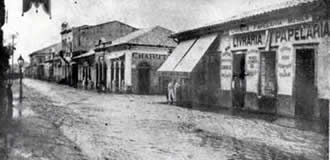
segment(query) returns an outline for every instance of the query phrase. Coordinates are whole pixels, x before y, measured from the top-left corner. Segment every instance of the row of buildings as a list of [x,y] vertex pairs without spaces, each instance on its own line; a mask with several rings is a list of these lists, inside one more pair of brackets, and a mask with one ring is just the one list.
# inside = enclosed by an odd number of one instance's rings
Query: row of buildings
[[[181,101],[188,102],[194,106],[211,106],[229,108],[237,107],[260,112],[274,113],[278,115],[311,119],[328,118],[328,113],[330,94],[330,33],[329,2],[322,0],[292,0],[285,2],[251,11],[213,24],[176,33],[172,32],[160,27],[148,29],[137,29],[118,22],[110,22],[119,26],[112,30],[107,30],[100,34],[90,26],[84,26],[76,28],[65,28],[62,32],[62,52],[66,53],[63,58],[53,65],[62,67],[61,71],[68,75],[62,77],[67,77],[71,84],[88,88],[96,87],[113,91],[129,91],[135,93],[163,93],[168,81],[174,79],[180,82],[182,87]],[[99,40],[98,44],[93,44],[94,40]],[[63,69],[64,64],[69,69]]]
[[188,99],[194,105],[203,106],[201,105],[229,108],[236,107],[254,111],[272,113],[279,115],[293,117],[299,117],[307,119],[328,119],[330,93],[330,8],[329,1],[319,0],[291,0],[244,13],[216,23],[176,33],[170,36],[180,43],[179,44],[158,71],[184,80],[190,87]]
[[90,89],[96,89],[104,91],[119,92],[128,92],[142,94],[159,94],[165,92],[166,84],[159,74],[156,72],[159,67],[166,59],[176,45],[175,41],[168,37],[174,32],[160,26],[140,29],[131,26],[118,21],[111,21],[111,22],[90,26],[69,27],[66,23],[62,24],[61,38],[61,42],[34,52],[30,54],[30,66],[25,70],[25,75],[35,78],[54,81],[76,87]]

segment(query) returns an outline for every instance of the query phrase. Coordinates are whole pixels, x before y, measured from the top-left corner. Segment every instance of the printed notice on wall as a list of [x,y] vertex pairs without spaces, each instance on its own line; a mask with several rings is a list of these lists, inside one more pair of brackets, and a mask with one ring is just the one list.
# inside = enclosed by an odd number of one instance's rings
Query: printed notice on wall
[[232,71],[232,64],[233,56],[231,52],[226,51],[221,53],[221,70],[220,68],[221,74],[221,89],[224,90],[231,90]]
[[294,53],[293,55],[294,50],[292,45],[286,44],[284,44],[280,46],[278,50],[278,60],[277,69],[278,89],[278,94],[287,95],[292,95],[293,81],[293,65]]
[[246,90],[247,92],[258,93],[258,85],[259,73],[260,53],[258,49],[249,49],[246,55],[246,74],[247,72],[246,81]]

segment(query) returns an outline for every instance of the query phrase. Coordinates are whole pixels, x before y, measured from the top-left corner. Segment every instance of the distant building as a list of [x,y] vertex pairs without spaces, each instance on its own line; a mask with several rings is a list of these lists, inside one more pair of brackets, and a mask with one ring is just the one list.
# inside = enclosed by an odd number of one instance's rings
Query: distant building
[[57,43],[36,51],[32,53],[29,55],[30,59],[30,64],[25,70],[25,75],[29,77],[40,79],[51,80],[57,76],[59,76],[57,74],[59,71],[58,67],[53,65],[53,62],[57,60],[55,60],[57,56],[56,56],[60,50],[61,48],[61,43]]
[[330,91],[330,29],[329,8],[325,0],[292,0],[287,2],[276,4],[255,10],[209,25],[177,33],[171,36],[180,42],[177,47],[158,71],[163,74],[182,79],[187,86],[184,99],[195,106],[201,106],[205,105],[216,107],[235,108],[276,114],[278,115],[310,119],[323,117],[327,120],[329,107]]
[[95,49],[85,54],[73,58],[78,64],[78,82],[80,86],[90,87],[91,85],[101,90],[105,90],[113,92],[129,92],[143,94],[152,94],[164,92],[164,81],[156,72],[159,67],[166,59],[169,54],[177,44],[171,39],[168,37],[174,32],[159,26],[150,28],[141,29],[111,41],[100,42],[100,43]]
[[76,27],[69,28],[67,24],[62,24],[61,38],[62,40],[62,53],[61,58],[66,62],[60,66],[66,71],[64,77],[66,77],[67,83],[72,84],[70,85],[76,84],[77,78],[77,66],[73,63],[71,63],[71,58],[86,53],[91,49],[95,47],[99,42],[101,40],[107,41],[111,41],[118,38],[126,35],[138,29],[118,21],[112,21],[105,23],[91,26],[87,25]]

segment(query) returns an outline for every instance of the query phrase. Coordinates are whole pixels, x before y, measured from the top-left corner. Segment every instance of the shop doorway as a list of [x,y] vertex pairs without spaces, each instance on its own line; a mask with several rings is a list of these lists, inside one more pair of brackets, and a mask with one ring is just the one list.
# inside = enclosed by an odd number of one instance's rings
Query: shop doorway
[[263,112],[272,113],[276,113],[276,98],[277,94],[276,69],[276,52],[262,52],[261,54],[260,73],[261,75],[260,80],[260,92],[262,96],[259,100],[259,109]]
[[232,101],[233,105],[233,107],[239,108],[243,108],[244,106],[244,101],[246,89],[245,88],[245,54],[234,54],[233,67],[233,80],[232,85],[233,97]]
[[150,69],[151,69],[150,65],[146,62],[143,62],[139,64],[137,68],[138,70],[138,93],[141,94],[149,94],[150,84]]
[[72,83],[70,84],[74,87],[77,87],[78,81],[78,65],[77,64],[73,64],[72,67]]
[[315,81],[315,53],[314,49],[297,49],[296,52],[296,62],[295,83],[295,94],[294,92],[295,100],[295,114],[297,117],[312,118],[313,114],[313,110],[315,103],[316,92]]

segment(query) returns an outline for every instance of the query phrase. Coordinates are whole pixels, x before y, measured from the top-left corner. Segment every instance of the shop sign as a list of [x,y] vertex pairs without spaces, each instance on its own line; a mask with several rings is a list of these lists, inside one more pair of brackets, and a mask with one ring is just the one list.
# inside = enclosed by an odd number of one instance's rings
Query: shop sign
[[252,48],[247,51],[246,58],[246,75],[247,73],[246,80],[246,90],[247,92],[258,93],[258,83],[259,75],[260,53],[258,49],[256,48]]
[[166,59],[167,57],[167,55],[154,54],[146,53],[133,53],[132,56],[133,58],[140,59],[158,59],[158,60],[162,59]]
[[314,23],[299,25],[287,28],[278,29],[274,31],[272,35],[273,39],[273,42],[277,44],[285,42],[292,42],[313,40],[321,38],[328,36],[330,36],[330,21],[322,21]]
[[289,17],[285,19],[281,19],[268,21],[261,23],[253,24],[242,27],[236,28],[229,30],[229,34],[232,35],[237,34],[241,34],[249,32],[253,32],[265,30],[282,27],[300,24],[310,22],[312,22],[312,16],[310,15],[301,15],[303,16],[293,17]]
[[279,47],[278,52],[278,58],[277,69],[278,89],[278,94],[287,95],[292,95],[293,81],[294,53],[293,54],[294,50],[292,44],[283,44]]
[[252,47],[250,46],[257,47],[263,47],[265,46],[266,38],[265,32],[252,32],[254,33],[250,33],[234,36],[233,35],[232,42],[232,48],[235,49],[246,49],[248,47]]
[[224,90],[231,90],[231,86],[233,67],[233,56],[231,52],[227,51],[221,53],[221,63],[220,67],[221,77],[221,89]]

